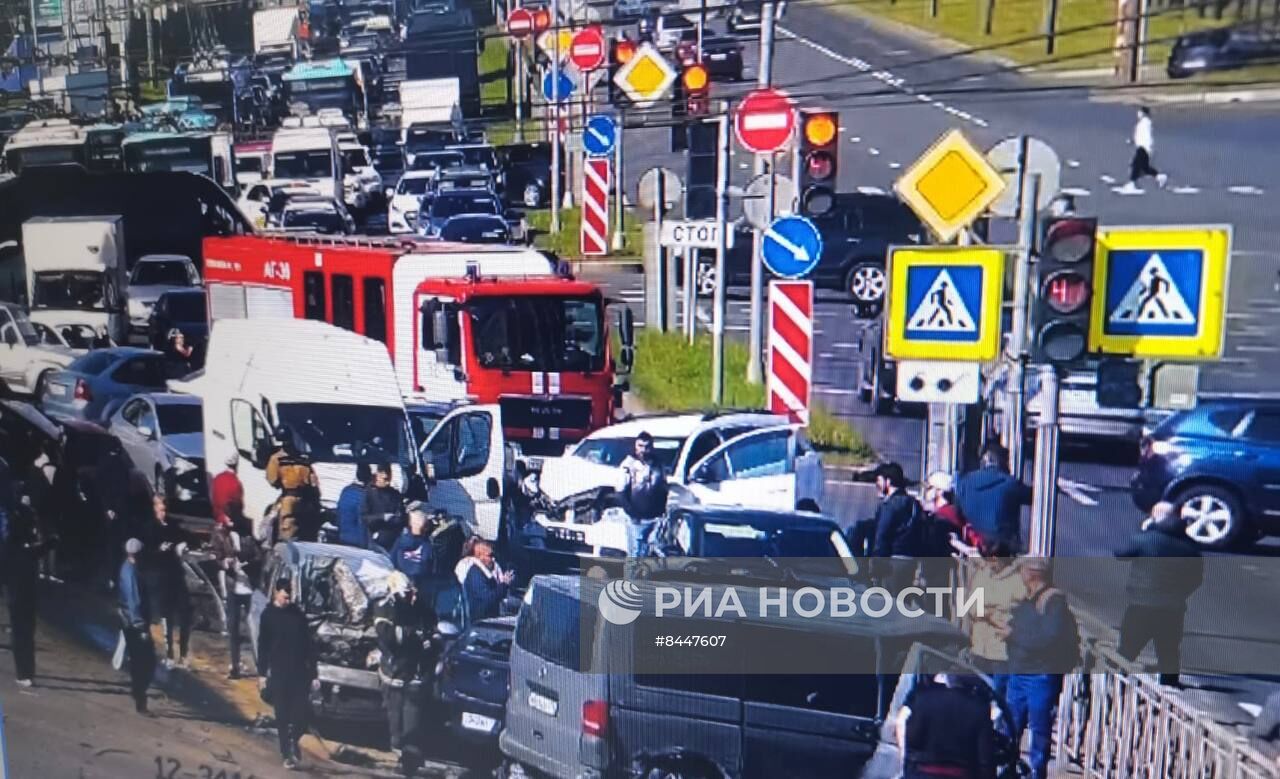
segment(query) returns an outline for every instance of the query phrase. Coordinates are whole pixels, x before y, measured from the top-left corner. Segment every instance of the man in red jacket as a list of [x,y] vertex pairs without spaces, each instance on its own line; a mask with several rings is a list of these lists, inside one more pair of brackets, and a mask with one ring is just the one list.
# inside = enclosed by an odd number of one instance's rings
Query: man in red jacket
[[242,532],[244,493],[243,485],[237,476],[238,454],[232,454],[225,461],[226,469],[215,476],[211,486],[211,496],[212,512],[216,523],[227,525],[238,532]]

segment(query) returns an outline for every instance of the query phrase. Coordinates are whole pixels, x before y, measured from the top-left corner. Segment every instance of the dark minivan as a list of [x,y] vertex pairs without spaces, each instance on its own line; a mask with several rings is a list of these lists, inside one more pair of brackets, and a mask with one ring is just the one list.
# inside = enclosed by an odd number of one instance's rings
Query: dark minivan
[[[517,622],[510,663],[510,691],[500,745],[504,760],[501,777],[669,776],[748,779],[799,776],[814,779],[877,776],[868,766],[881,764],[879,753],[893,746],[885,739],[902,672],[920,640],[954,654],[965,643],[958,629],[937,618],[748,621],[642,615],[621,626],[616,615],[603,620],[597,606],[609,592],[603,583],[577,577],[539,576],[532,580]],[[661,655],[650,649],[661,634],[712,637],[747,623],[752,648],[760,638],[798,653],[786,673],[746,671],[759,657],[743,649],[724,655],[683,648]],[[858,652],[882,673],[834,672],[808,664],[799,655],[847,658]]]

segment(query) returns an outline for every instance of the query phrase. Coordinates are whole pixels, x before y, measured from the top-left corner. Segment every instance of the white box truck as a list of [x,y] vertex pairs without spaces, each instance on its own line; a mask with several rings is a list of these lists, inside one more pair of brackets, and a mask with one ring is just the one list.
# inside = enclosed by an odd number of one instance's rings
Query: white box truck
[[204,370],[190,377],[169,382],[170,389],[202,398],[205,459],[211,469],[219,469],[232,453],[240,457],[239,476],[245,491],[245,517],[259,523],[280,492],[268,484],[265,473],[276,429],[288,425],[300,450],[308,456],[319,478],[322,505],[332,511],[342,488],[354,480],[357,462],[391,463],[394,484],[403,491],[421,470],[390,357],[385,344],[323,322],[280,318],[218,320],[212,328]]
[[253,14],[253,31],[254,53],[260,57],[269,57],[275,55],[285,55],[294,60],[298,59],[300,52],[300,9],[297,5],[268,8],[258,11]]
[[126,343],[129,325],[127,306],[128,272],[124,241],[124,225],[122,216],[72,216],[68,217],[33,217],[22,224],[22,240],[31,320],[49,326],[58,332],[65,326],[87,325],[97,330],[104,325],[113,341],[120,344]]

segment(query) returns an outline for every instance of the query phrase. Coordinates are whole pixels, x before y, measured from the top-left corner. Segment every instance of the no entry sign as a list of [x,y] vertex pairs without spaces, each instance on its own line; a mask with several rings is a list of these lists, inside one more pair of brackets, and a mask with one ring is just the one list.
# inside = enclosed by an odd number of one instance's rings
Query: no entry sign
[[599,27],[589,26],[574,34],[570,48],[570,60],[579,70],[585,72],[599,68],[604,63],[606,55],[604,35]]
[[734,115],[734,129],[738,142],[747,150],[757,153],[770,153],[784,147],[793,134],[796,122],[796,114],[793,102],[783,91],[767,88],[752,91],[739,104]]
[[508,33],[515,38],[523,38],[528,36],[534,29],[534,17],[533,13],[522,7],[514,9],[509,15],[506,24]]

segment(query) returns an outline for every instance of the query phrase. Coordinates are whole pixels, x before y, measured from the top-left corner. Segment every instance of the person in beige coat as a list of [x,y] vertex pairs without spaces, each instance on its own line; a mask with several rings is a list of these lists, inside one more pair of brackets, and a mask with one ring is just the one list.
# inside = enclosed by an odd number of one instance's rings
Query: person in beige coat
[[982,591],[984,608],[981,615],[972,617],[970,654],[975,666],[982,672],[992,676],[994,689],[1003,696],[1007,676],[1005,672],[1008,659],[1006,637],[1012,613],[1015,606],[1027,597],[1027,590],[1018,571],[1018,561],[1009,552],[1006,545],[998,543],[984,550],[983,556],[977,559],[976,569],[969,584],[971,591]]

